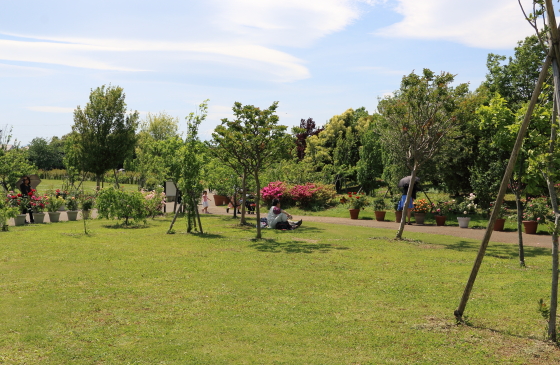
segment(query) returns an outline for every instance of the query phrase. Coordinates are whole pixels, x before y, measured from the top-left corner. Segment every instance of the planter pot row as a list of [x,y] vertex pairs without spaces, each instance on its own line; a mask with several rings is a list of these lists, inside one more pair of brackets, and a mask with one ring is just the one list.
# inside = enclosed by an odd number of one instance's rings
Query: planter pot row
[[[523,221],[524,228],[525,234],[536,234],[538,226],[538,221]],[[468,228],[471,218],[469,217],[457,217],[458,222],[460,228]],[[497,219],[494,225],[494,231],[504,231],[505,219],[501,219]],[[436,214],[435,218],[436,222],[436,226],[445,226],[446,216],[437,216]],[[425,215],[420,215],[417,213],[415,213],[415,219],[417,224],[424,224]],[[400,223],[402,216],[402,211],[395,211],[395,222]]]
[[[40,224],[44,223],[44,218],[48,213],[33,213],[34,223],[36,224]],[[14,218],[15,224],[16,226],[20,226],[24,225],[28,214],[20,214]],[[61,211],[55,212],[48,212],[50,222],[55,223],[60,221],[60,217]],[[77,221],[79,211],[66,211],[68,221]],[[89,211],[82,211],[82,215],[85,219],[89,218]]]

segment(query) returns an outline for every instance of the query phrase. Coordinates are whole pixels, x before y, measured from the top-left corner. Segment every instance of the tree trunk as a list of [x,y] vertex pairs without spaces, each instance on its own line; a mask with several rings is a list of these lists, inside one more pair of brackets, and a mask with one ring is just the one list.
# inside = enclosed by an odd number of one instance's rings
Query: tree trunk
[[516,200],[517,218],[517,225],[518,241],[519,253],[519,261],[521,266],[524,267],[526,266],[524,259],[524,249],[522,231],[523,210],[522,203],[520,197],[520,193],[516,188],[514,192]]
[[245,213],[246,215],[245,204],[247,196],[246,191],[246,179],[247,173],[245,168],[242,179],[242,195],[241,210],[240,225],[244,225],[246,224],[246,220]]
[[256,238],[261,240],[262,236],[262,232],[260,221],[260,182],[258,174],[258,170],[257,172],[255,172],[256,194],[255,205],[256,203],[255,209],[256,207],[256,217],[257,223],[256,221],[257,233]]
[[542,85],[547,76],[549,66],[550,68],[552,57],[552,51],[549,52],[543,65],[537,81],[529,104],[512,151],[506,170],[504,174],[493,210],[484,236],[468,280],[458,307],[454,312],[457,321],[463,322],[463,314],[480,267],[488,244],[492,233],[494,224],[498,216],[507,188],[508,182],[511,176],[520,150],[527,131],[534,108],[538,101],[538,97],[541,91]]
[[408,207],[412,198],[411,196],[414,186],[416,182],[417,166],[417,162],[415,158],[413,168],[411,175],[411,178],[407,193],[407,197],[404,204],[403,211],[400,224],[399,229],[396,236],[396,239],[401,239],[408,213],[409,208]]
[[204,233],[203,230],[201,222],[200,215],[198,209],[198,205],[195,200],[194,195],[192,199],[194,205],[193,206],[193,212],[198,222],[199,230],[202,235]]
[[178,200],[181,196],[180,192],[175,182],[173,180],[173,183],[175,187],[176,191],[176,195],[174,200],[174,204],[173,211],[175,213],[177,212],[177,208]]
[[115,178],[115,185],[118,190],[120,188],[118,180],[118,174],[116,169],[113,169]]

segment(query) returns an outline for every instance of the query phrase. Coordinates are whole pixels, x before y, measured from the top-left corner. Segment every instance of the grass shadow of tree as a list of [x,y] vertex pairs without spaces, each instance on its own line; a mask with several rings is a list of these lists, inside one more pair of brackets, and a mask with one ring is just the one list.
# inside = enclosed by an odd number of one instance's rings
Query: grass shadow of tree
[[330,244],[314,243],[305,242],[294,240],[283,242],[279,242],[273,239],[262,239],[251,245],[249,247],[255,248],[257,251],[273,253],[279,253],[283,252],[288,253],[308,253],[308,254],[317,252],[320,253],[327,253],[333,250],[348,250],[349,248]]
[[[519,256],[519,249],[518,245],[499,243],[494,244],[491,242],[486,249],[485,256],[507,259],[511,259]],[[470,251],[477,252],[480,247],[480,242],[461,240],[454,243],[444,245],[446,249],[449,249],[459,251]],[[551,250],[543,247],[524,246],[524,256],[526,257],[549,256]]]
[[149,224],[140,224],[130,223],[127,225],[123,222],[118,222],[116,223],[111,225],[111,224],[102,225],[103,228],[112,229],[144,229],[149,228],[152,226]]
[[222,239],[226,237],[220,234],[216,234],[204,232],[205,233],[195,232],[188,232],[184,231],[186,232],[179,232],[178,234],[190,235],[195,236],[200,238],[213,239]]

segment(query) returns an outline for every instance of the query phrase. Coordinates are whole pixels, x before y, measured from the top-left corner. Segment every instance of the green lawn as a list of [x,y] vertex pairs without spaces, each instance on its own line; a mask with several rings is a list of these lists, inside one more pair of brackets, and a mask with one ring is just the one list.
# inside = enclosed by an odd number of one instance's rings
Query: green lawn
[[[50,189],[63,189],[63,180],[55,180],[43,179],[39,185],[38,184],[37,190],[39,193],[43,193]],[[83,186],[84,190],[94,190],[96,187],[96,182],[92,181],[84,181]],[[134,191],[138,190],[138,185],[134,184],[119,184],[122,188],[128,191]],[[111,183],[105,183],[103,187],[110,187],[114,185]]]
[[[543,340],[545,323],[536,309],[539,298],[548,299],[550,276],[550,250],[526,246],[527,269],[519,269],[516,245],[491,244],[465,312],[469,325],[455,325],[453,317],[480,243],[453,237],[407,233],[415,241],[393,241],[383,237],[394,235],[392,230],[322,224],[309,222],[296,231],[287,232],[264,230],[264,240],[254,241],[254,228],[240,228],[227,216],[202,216],[206,235],[177,234],[165,235],[171,217],[159,218],[140,228],[120,228],[105,220],[90,221],[91,236],[84,236],[82,221],[16,227],[0,234],[0,363],[15,364],[547,364],[558,361],[560,351]],[[176,225],[177,231],[184,231],[185,223],[181,219]]]

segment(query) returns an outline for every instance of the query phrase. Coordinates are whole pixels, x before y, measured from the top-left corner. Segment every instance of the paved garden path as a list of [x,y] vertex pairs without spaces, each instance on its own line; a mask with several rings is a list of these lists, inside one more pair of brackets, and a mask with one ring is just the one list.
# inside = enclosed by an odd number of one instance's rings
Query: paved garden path
[[[404,237],[406,237],[406,232],[417,232],[450,236],[461,237],[472,240],[481,241],[485,233],[485,229],[474,229],[470,228],[464,229],[457,226],[449,226],[419,225],[413,224],[405,226]],[[307,222],[317,222],[333,224],[338,224],[379,228],[387,229],[387,237],[393,238],[398,228],[398,223],[390,221],[379,222],[375,220],[364,219],[353,220],[345,218],[310,216],[294,216],[294,220],[302,219],[304,224]],[[530,246],[552,248],[551,236],[539,234],[537,235],[528,235],[523,232],[523,241],[524,245]],[[518,236],[517,232],[500,232],[494,231],[491,237],[491,242],[496,242],[514,244],[518,245]],[[232,211],[226,214],[226,207],[218,206],[210,206],[209,211],[213,214],[228,215],[232,215]],[[60,221],[67,221],[67,215],[63,211],[60,216]],[[167,203],[167,212],[173,212],[173,203]],[[45,215],[45,223],[49,222],[48,215]],[[95,209],[93,212],[93,218],[97,217]],[[8,224],[14,225],[13,218]],[[82,219],[80,213],[78,219]]]
[[[406,225],[403,236],[406,237],[406,232],[417,232],[450,236],[460,237],[481,242],[485,233],[485,229],[460,228],[457,226],[453,226],[419,225],[414,224]],[[359,226],[388,229],[387,237],[393,238],[397,231],[399,224],[391,221],[377,222],[379,221],[369,219],[365,220],[360,219],[356,220],[352,220],[348,218],[322,217],[316,216],[298,216],[294,215],[292,219],[297,220],[302,219],[305,226],[305,222],[318,222],[334,224],[339,224]],[[523,241],[524,245],[530,246],[551,248],[552,244],[551,240],[551,236],[542,234],[528,235],[523,232]],[[518,234],[516,231],[512,232],[503,232],[493,231],[490,241],[495,242],[514,244],[518,245]],[[225,207],[210,206],[209,211],[213,214],[227,214]],[[174,210],[170,205],[170,211]],[[231,209],[229,215],[233,215]]]

